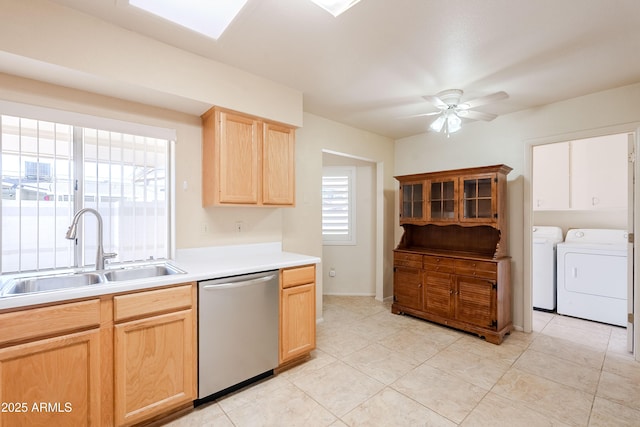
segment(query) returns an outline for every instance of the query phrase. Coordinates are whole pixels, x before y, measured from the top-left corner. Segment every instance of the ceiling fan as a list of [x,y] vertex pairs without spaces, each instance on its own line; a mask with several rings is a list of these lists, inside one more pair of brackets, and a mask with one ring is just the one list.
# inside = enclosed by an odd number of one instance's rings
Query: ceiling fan
[[439,115],[430,125],[430,129],[437,132],[444,131],[447,136],[461,129],[462,119],[491,121],[497,117],[497,115],[473,110],[473,108],[508,98],[508,94],[503,91],[498,92],[461,103],[460,101],[464,91],[458,89],[449,89],[434,95],[423,96],[424,99],[432,103],[440,111],[416,115],[413,117],[424,116]]

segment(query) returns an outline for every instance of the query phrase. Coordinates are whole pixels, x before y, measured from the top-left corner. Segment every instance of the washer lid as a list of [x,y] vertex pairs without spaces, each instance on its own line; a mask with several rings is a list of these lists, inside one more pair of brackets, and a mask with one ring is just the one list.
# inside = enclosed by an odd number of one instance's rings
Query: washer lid
[[550,241],[556,243],[563,241],[563,233],[561,227],[551,226],[532,226],[532,234],[535,242]]

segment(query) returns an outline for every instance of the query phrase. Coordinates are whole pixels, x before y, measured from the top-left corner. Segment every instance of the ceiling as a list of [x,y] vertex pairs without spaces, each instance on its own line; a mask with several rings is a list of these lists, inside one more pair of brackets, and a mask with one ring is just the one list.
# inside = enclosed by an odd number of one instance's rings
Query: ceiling
[[336,18],[307,0],[250,0],[224,34],[215,41],[129,6],[127,0],[51,0],[144,35],[283,84],[303,93],[305,111],[355,127],[396,139],[425,132],[433,117],[408,117],[438,110],[421,97],[452,88],[464,89],[463,101],[506,90],[510,99],[476,108],[481,111],[502,115],[620,86],[640,82],[640,0],[363,0]]

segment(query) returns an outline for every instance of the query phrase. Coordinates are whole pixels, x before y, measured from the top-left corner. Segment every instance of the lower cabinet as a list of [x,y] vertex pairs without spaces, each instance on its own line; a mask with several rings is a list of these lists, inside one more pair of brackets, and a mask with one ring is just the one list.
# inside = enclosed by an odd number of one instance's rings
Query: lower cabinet
[[98,299],[0,314],[0,386],[0,426],[68,426],[101,425],[101,404],[103,383],[101,374],[100,315],[100,303]]
[[280,339],[279,364],[283,365],[308,355],[316,347],[316,309],[315,264],[306,266],[289,268],[281,270],[280,279],[280,304],[279,335]]
[[100,425],[100,402],[101,390],[99,329],[51,338],[14,346],[0,350],[0,393],[2,397],[0,416],[0,426],[69,426]]
[[0,414],[0,426],[128,426],[161,417],[178,408],[189,406],[196,397],[197,385],[195,301],[196,297],[195,283],[118,295],[110,295],[78,302],[64,303],[12,312],[0,313]]
[[[196,360],[194,310],[192,306],[192,286],[187,285],[178,287],[148,291],[114,297],[114,374],[115,417],[116,425],[131,425],[163,414],[189,403],[196,398]],[[141,317],[135,321],[127,319]],[[118,324],[121,319],[129,320]]]
[[394,301],[403,306],[417,310],[421,310],[423,306],[423,292],[422,288],[423,272],[421,268],[409,267],[399,265],[394,268]]
[[[506,334],[510,333],[512,326],[511,313],[510,268],[510,259],[506,258],[495,260],[481,260],[470,258],[459,258],[417,254],[397,251],[394,256],[394,301],[392,305],[392,313],[405,313],[483,336],[489,342],[500,344]],[[419,259],[422,263],[420,270],[415,266]],[[411,263],[414,267],[406,267],[407,263]]]

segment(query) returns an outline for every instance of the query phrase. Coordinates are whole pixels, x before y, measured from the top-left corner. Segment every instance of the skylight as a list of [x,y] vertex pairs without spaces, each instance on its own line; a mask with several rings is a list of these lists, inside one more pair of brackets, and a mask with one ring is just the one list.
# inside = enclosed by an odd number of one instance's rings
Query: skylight
[[129,0],[129,4],[180,25],[207,36],[214,39],[218,39],[247,2],[247,0]]
[[350,8],[361,0],[310,0],[336,17]]

